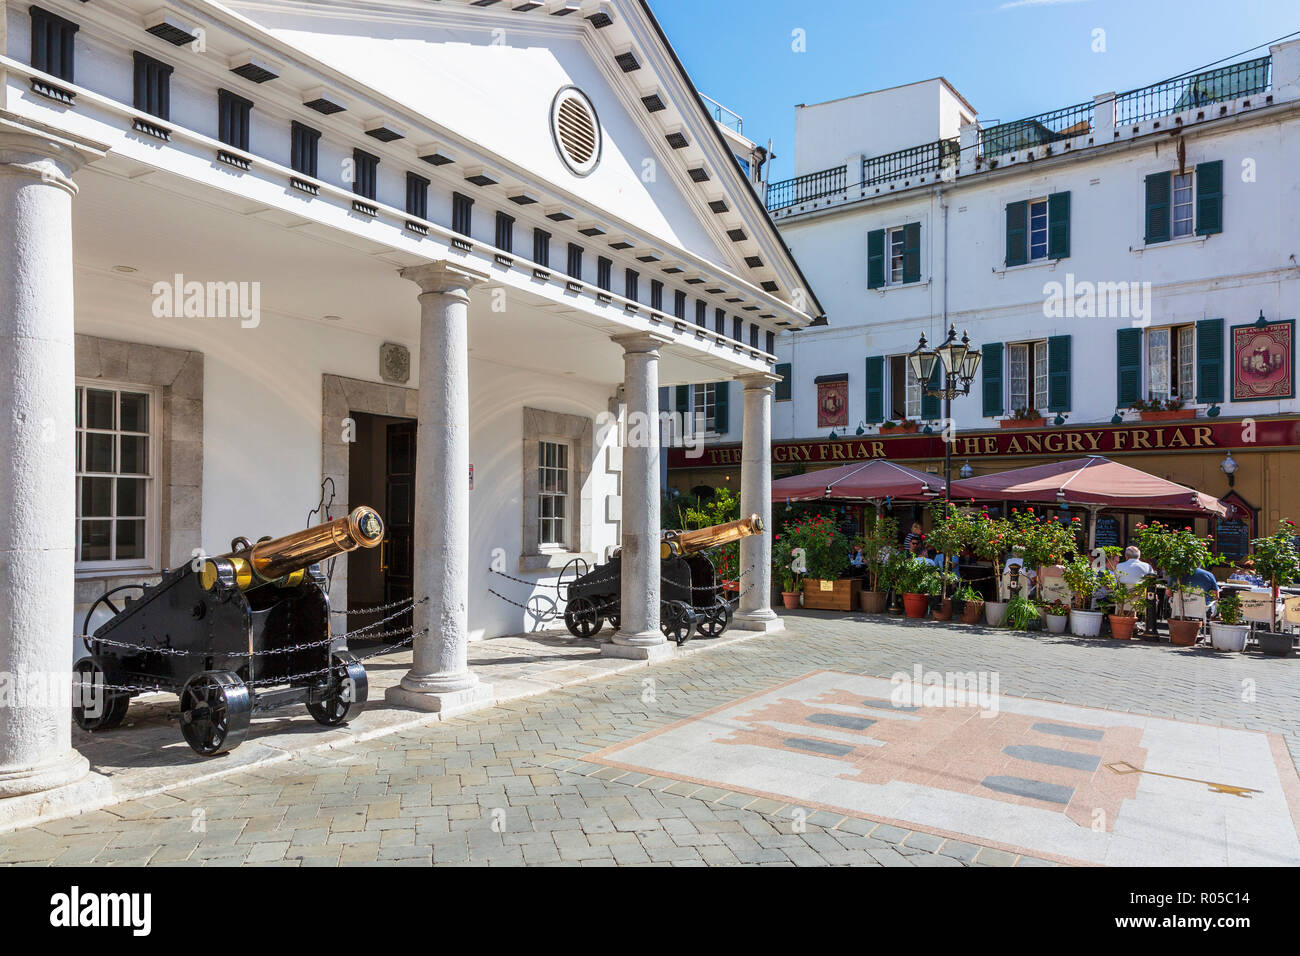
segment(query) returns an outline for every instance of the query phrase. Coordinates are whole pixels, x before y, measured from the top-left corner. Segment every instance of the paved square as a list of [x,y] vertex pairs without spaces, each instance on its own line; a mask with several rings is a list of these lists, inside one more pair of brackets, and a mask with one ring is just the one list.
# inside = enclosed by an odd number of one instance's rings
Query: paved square
[[607,748],[586,758],[591,762],[838,813],[1064,862],[1135,866],[1158,858],[1171,865],[1300,865],[1300,779],[1280,737],[1274,734],[1000,695],[978,699],[959,685],[945,707],[939,686],[831,671],[817,671]]

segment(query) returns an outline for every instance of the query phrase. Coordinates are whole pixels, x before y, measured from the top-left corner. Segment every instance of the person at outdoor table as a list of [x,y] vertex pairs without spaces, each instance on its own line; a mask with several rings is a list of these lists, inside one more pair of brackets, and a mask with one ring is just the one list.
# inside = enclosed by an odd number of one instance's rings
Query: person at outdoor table
[[1213,600],[1218,597],[1219,583],[1212,573],[1203,568],[1199,568],[1191,574],[1181,579],[1178,584],[1184,587],[1190,587],[1199,588],[1206,592],[1207,600]]
[[1256,573],[1253,560],[1247,557],[1242,561],[1237,569],[1229,576],[1228,581],[1248,584],[1253,587],[1262,587],[1267,585],[1266,581]]
[[864,574],[866,566],[865,558],[861,546],[855,545],[852,549],[849,556],[849,563],[851,572],[850,577],[859,577]]
[[1141,560],[1141,550],[1135,546],[1128,546],[1124,553],[1125,560],[1115,566],[1114,572],[1118,582],[1130,588],[1138,585],[1148,576],[1155,572],[1151,565]]
[[913,546],[918,545],[924,540],[923,528],[919,521],[914,521],[909,532],[905,537],[903,543],[904,550],[919,553],[918,547]]

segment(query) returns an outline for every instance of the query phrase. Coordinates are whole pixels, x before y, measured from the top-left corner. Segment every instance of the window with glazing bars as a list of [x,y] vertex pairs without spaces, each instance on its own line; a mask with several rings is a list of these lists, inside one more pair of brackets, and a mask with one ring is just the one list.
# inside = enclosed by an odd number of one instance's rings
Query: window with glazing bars
[[539,490],[538,497],[538,546],[545,548],[563,548],[567,546],[568,489],[569,481],[568,446],[560,442],[540,441],[538,447]]
[[155,531],[152,439],[154,396],[150,390],[128,386],[113,386],[97,382],[77,384],[75,414],[76,444],[76,561],[79,566],[103,567],[114,565],[147,567],[151,559],[150,537]]

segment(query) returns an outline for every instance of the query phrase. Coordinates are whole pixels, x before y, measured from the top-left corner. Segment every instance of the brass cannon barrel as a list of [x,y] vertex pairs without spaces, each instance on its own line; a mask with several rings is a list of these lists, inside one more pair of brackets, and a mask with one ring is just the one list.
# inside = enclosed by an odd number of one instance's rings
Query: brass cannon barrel
[[674,553],[684,555],[695,554],[708,549],[733,542],[749,536],[763,533],[764,529],[763,521],[759,515],[753,514],[748,517],[723,524],[691,531],[668,532],[665,536],[661,549],[661,556],[665,558]]
[[362,548],[374,548],[382,542],[385,532],[383,521],[374,509],[362,506],[347,516],[275,539],[267,539],[254,544],[236,542],[234,550],[225,556],[206,560],[202,574],[202,585],[209,590],[219,583],[246,589],[255,583],[278,581],[294,576],[301,577],[300,572],[312,565],[335,556]]

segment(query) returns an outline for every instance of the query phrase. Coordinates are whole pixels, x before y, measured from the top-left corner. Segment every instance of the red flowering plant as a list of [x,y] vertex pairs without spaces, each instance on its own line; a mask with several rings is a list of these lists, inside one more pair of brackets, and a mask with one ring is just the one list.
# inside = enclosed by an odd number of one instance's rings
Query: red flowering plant
[[[931,505],[932,527],[927,544],[945,556],[945,567],[950,565],[954,556],[970,548],[975,537],[976,516],[972,511],[963,511],[950,502],[939,500]],[[944,583],[950,583],[946,577]]]
[[879,586],[881,573],[892,552],[897,546],[899,539],[898,521],[891,516],[879,515],[874,518],[863,535],[853,540],[852,544],[861,547],[864,562],[867,572],[868,591],[885,590]]
[[[835,522],[824,516],[817,515],[784,525],[780,533],[780,545],[779,551],[784,555],[792,555],[796,549],[802,550],[806,576],[812,579],[833,580],[838,578],[848,562],[849,539],[841,533]],[[783,575],[788,571],[778,569]]]
[[1178,607],[1182,607],[1184,592],[1189,586],[1182,583],[1199,569],[1210,564],[1212,537],[1197,535],[1189,525],[1180,530],[1153,520],[1150,525],[1139,525],[1137,541],[1144,558],[1167,575],[1179,599]]
[[972,515],[969,527],[969,548],[979,559],[991,561],[997,594],[1001,595],[1002,571],[1006,556],[1012,545],[1012,525],[1006,518],[994,518],[985,510]]
[[1038,512],[1031,506],[1022,511],[1014,508],[1012,520],[1013,544],[1023,555],[1025,566],[1036,571],[1043,567],[1068,564],[1078,551],[1075,535],[1076,520],[1067,525],[1057,521],[1048,511]]
[[[1289,519],[1284,519],[1272,536],[1251,541],[1256,572],[1269,581],[1272,592],[1273,606],[1276,606],[1279,588],[1293,582],[1300,574],[1300,557],[1292,541],[1297,533],[1296,524]],[[1270,626],[1277,627],[1275,619]]]

